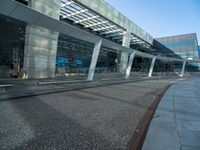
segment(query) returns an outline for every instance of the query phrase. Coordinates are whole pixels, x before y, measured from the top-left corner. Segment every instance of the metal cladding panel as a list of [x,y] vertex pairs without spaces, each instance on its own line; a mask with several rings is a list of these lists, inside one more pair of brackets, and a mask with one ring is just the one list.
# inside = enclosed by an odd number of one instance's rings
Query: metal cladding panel
[[145,53],[138,51],[136,51],[136,55],[139,56],[147,58],[154,58],[156,56],[154,55],[153,55]]
[[57,28],[58,22],[55,22],[55,19],[50,17],[45,17],[47,16],[43,15],[37,20],[37,23],[44,27],[49,28],[47,29],[55,30],[56,26]]
[[7,15],[8,15],[16,8],[18,4],[17,3],[13,3],[12,1],[1,0],[0,5],[1,5],[0,14]]
[[31,24],[35,23],[38,19],[39,17],[40,19],[41,14],[39,14],[35,13],[35,12],[34,10],[29,8],[30,7],[24,7],[23,5],[19,4],[18,5],[16,8],[17,9],[14,9],[10,15],[10,17],[16,18],[20,20],[27,20],[25,21]]
[[144,40],[152,45],[153,43],[153,37],[138,26],[129,19],[122,14],[118,11],[103,0],[75,0],[78,2],[91,9],[96,12],[102,16],[103,16],[111,21],[125,29],[130,31],[132,33]]
[[110,40],[103,39],[102,45],[109,48],[113,49],[117,51],[128,52],[128,53],[132,53],[134,50],[123,46],[113,42],[108,41]]
[[78,28],[68,24],[60,21],[58,25],[55,30],[59,32],[60,33],[70,36],[71,36],[75,38],[79,39],[93,43],[97,42],[97,41],[101,38],[97,36],[84,30]]

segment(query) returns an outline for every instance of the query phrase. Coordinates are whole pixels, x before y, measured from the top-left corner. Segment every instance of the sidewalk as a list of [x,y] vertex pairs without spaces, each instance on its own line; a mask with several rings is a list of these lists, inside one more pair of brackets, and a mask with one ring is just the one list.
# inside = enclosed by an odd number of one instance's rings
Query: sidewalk
[[177,83],[170,87],[161,100],[156,111],[149,127],[143,147],[143,150],[200,150],[200,79],[191,79]]

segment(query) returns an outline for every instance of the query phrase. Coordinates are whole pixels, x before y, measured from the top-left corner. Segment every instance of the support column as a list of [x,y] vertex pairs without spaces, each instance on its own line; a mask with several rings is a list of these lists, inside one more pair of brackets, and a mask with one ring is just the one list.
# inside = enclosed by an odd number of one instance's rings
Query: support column
[[[129,53],[127,52],[121,52],[120,67],[120,69],[119,69],[121,73],[125,73],[127,68],[128,60]],[[125,31],[123,35],[123,37],[122,46],[127,47],[129,48],[130,44],[130,32],[129,31]]]
[[181,75],[179,76],[183,77],[184,75],[186,63],[188,61],[184,60],[183,63],[181,73]]
[[131,53],[129,60],[128,67],[127,66],[126,72],[125,79],[128,79],[129,78],[132,66],[135,54],[136,54],[136,51],[132,52],[134,53]]
[[152,58],[152,60],[149,72],[148,77],[152,77],[152,75],[154,67],[155,62],[157,57],[156,56]]
[[97,62],[101,46],[102,42],[102,39],[101,39],[95,43],[95,47],[94,48],[92,57],[91,61],[88,75],[87,80],[91,81],[92,80],[93,80],[94,75]]
[[[25,50],[24,51],[24,62],[23,67],[25,75],[24,77],[27,78],[42,78],[55,77],[56,59],[57,51],[57,47],[58,37],[59,33],[42,27],[30,24],[28,24],[26,28]],[[28,4],[29,6],[38,11],[44,14],[52,17],[56,19],[59,19],[60,15],[60,10],[61,4],[60,0],[30,0]]]

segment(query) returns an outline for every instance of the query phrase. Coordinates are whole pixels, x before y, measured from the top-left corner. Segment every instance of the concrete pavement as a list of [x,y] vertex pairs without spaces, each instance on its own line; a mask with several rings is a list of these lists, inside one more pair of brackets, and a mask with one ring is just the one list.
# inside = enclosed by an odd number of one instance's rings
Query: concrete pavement
[[169,88],[161,100],[155,113],[147,133],[145,141],[143,145],[143,150],[200,150],[200,79],[188,79],[190,80],[183,81],[175,84]]
[[[105,78],[103,78],[107,76],[104,74],[100,75],[102,76],[99,75],[97,80],[87,82],[82,76],[77,76],[72,78],[62,77],[51,78],[43,79],[29,79],[25,80],[17,79],[1,79],[0,81],[0,85],[4,86],[0,88],[0,100],[4,100],[6,99],[22,97],[29,96],[45,94],[58,92],[65,91],[76,90],[85,88],[89,88],[103,86],[117,84],[132,82],[142,81],[147,80],[168,79],[170,78],[157,77],[147,78],[146,77],[132,78],[128,80],[125,80],[124,77],[121,77],[121,74],[114,75],[116,76],[109,75]],[[176,77],[172,78],[171,79],[175,80],[178,78]],[[10,85],[12,86],[5,87],[5,85]],[[112,76],[112,79],[111,77],[110,77],[108,76]]]
[[93,149],[98,150],[126,149],[140,121],[148,110],[150,105],[156,100],[158,96],[169,84],[174,83],[176,79],[165,79],[160,80],[150,80],[117,84],[113,85],[106,85],[99,87],[87,88],[74,91],[60,92],[49,94],[22,98],[10,100],[0,101],[0,150],[13,150],[18,149],[23,150],[33,150],[37,149],[42,150],[64,150],[66,149],[75,150],[79,149],[84,150],[89,150]]

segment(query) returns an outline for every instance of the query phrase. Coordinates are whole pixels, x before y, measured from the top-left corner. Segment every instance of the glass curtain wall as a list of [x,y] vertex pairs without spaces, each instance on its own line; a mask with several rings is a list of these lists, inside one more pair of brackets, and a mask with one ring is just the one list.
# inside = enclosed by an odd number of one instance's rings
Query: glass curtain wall
[[199,58],[199,56],[197,48],[197,41],[196,34],[187,34],[185,35],[179,35],[171,37],[169,37],[159,38],[158,41],[159,41],[167,47],[173,50],[175,53],[183,58],[194,59]]
[[[87,75],[89,70],[91,60],[94,46],[94,44],[92,43],[87,42],[64,35],[59,36],[57,53],[56,64],[56,75],[59,76],[66,76],[83,75]],[[117,70],[117,61],[116,63],[117,57],[117,53],[112,50],[102,47],[100,51],[96,67],[95,73],[110,72],[116,72]]]
[[130,77],[146,76],[148,75],[149,70],[151,63],[151,59],[147,58],[143,58],[143,57],[136,56],[133,61],[131,72]]
[[104,48],[101,48],[99,56],[96,67],[95,73],[101,73],[116,72],[118,71],[117,58],[117,52],[103,47]]
[[82,41],[74,38],[62,35],[59,36],[58,44],[56,62],[56,74],[57,76],[61,76],[82,75],[87,74],[89,69],[91,59],[93,51],[94,44],[87,42]]
[[0,48],[1,46],[0,53],[0,77],[2,78],[13,77],[17,77],[20,72],[20,70],[23,66],[24,45],[25,37],[25,28],[26,24],[22,22],[9,18],[8,17],[0,16]]
[[[0,48],[1,46],[0,53],[0,78],[11,77],[18,77],[17,73],[23,66],[24,51],[25,35],[26,23],[21,22],[17,20],[2,16],[0,16]],[[59,37],[58,44],[56,62],[56,75],[59,76],[82,75],[86,75],[88,72],[92,56],[94,44],[76,39],[68,36],[60,35]],[[102,47],[100,51],[99,58],[97,64],[97,68],[95,72],[97,73],[104,72],[115,72],[117,64],[116,61],[117,53],[112,50]],[[16,69],[16,64],[18,67],[18,71]]]

